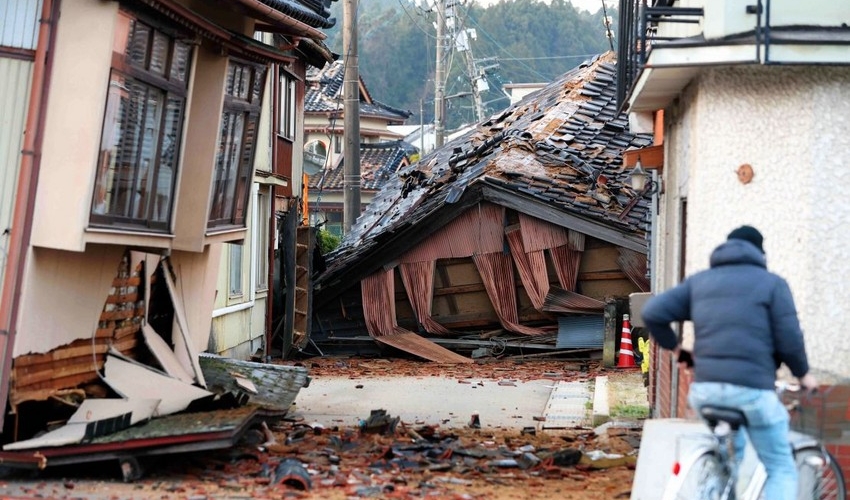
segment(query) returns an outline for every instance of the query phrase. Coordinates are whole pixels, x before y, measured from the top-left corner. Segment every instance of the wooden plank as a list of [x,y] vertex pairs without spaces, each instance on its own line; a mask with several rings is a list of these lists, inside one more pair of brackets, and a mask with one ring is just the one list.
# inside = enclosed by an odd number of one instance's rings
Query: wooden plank
[[664,163],[664,148],[663,144],[659,144],[642,148],[629,150],[623,152],[623,166],[626,168],[633,168],[636,164],[639,158],[644,169],[657,169],[660,175],[662,171]]
[[578,281],[612,280],[626,279],[627,275],[621,271],[599,271],[597,272],[589,272],[579,273],[578,277]]
[[212,396],[211,392],[168,376],[162,375],[146,367],[129,362],[110,354],[107,358],[104,368],[104,379],[106,383],[122,396],[128,399],[162,399],[155,412],[156,417],[179,412],[186,409],[192,401]]
[[32,385],[22,389],[15,388],[11,393],[10,400],[12,405],[15,406],[25,401],[33,401],[44,400],[50,397],[51,395],[69,387],[75,387],[98,379],[97,374],[93,371],[89,373],[60,378],[54,378],[48,381]]
[[59,348],[49,353],[34,355],[28,355],[15,358],[14,363],[15,370],[26,367],[37,365],[53,363],[57,361],[87,356],[90,361],[93,349],[96,354],[103,354],[108,351],[110,341],[98,339],[93,347],[90,340],[82,341],[76,341],[66,348]]
[[182,302],[177,293],[175,284],[171,275],[171,268],[169,260],[163,260],[163,274],[174,308],[175,318],[181,332],[185,349],[191,364],[195,379],[202,386],[206,386],[202,372],[198,360],[198,356],[191,337],[189,333],[188,324],[186,320]]
[[434,296],[442,296],[446,295],[453,296],[458,294],[467,293],[480,292],[485,290],[485,287],[483,283],[462,285],[439,288],[434,290]]
[[[58,363],[39,366],[16,371],[15,378],[17,388],[23,388],[48,381],[54,378],[60,378],[89,373],[94,375],[95,369],[93,363],[92,356],[80,358],[75,358]],[[96,361],[98,369],[102,366],[103,362],[102,357]]]

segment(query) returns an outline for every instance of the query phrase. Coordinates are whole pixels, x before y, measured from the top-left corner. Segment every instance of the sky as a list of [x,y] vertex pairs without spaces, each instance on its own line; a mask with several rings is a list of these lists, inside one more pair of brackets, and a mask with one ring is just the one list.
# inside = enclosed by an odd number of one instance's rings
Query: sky
[[[570,0],[571,3],[577,7],[588,11],[594,13],[598,11],[602,6],[602,0]],[[500,0],[474,0],[478,3],[482,5],[487,6],[498,2]],[[524,1],[522,0],[515,0],[518,1]]]

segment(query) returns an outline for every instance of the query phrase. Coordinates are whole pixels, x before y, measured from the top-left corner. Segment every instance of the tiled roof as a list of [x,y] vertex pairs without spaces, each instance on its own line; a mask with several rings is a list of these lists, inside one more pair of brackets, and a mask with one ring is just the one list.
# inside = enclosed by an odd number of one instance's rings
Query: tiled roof
[[330,17],[330,12],[329,7],[326,7],[324,0],[258,0],[262,3],[296,20],[317,28],[332,28],[336,23],[336,19]]
[[558,221],[581,225],[583,232],[622,242],[624,246],[645,251],[645,219],[650,206],[650,198],[637,193],[630,187],[628,171],[623,168],[622,155],[625,150],[652,145],[652,135],[629,133],[627,116],[617,113],[614,54],[607,53],[581,65],[539,91],[528,96],[503,112],[478,125],[475,130],[434,151],[389,180],[346,235],[340,247],[329,257],[327,270],[317,279],[317,293],[321,295],[323,287],[339,289],[333,285],[360,279],[421,241],[460,212],[484,199],[491,200]]
[[[344,107],[342,98],[344,77],[344,61],[338,60],[332,63],[327,64],[321,69],[309,68],[307,74],[307,90],[305,98],[305,113],[342,112]],[[360,83],[360,115],[379,117],[402,122],[411,116],[411,112],[398,109],[373,100],[361,78]]]
[[[361,190],[367,190],[376,191],[393,176],[408,159],[411,147],[401,141],[393,141],[384,143],[366,144],[361,144],[360,153]],[[308,185],[309,189],[314,190],[322,189],[323,191],[336,190],[342,190],[344,185],[344,161],[340,161],[335,168],[323,170],[309,176]]]

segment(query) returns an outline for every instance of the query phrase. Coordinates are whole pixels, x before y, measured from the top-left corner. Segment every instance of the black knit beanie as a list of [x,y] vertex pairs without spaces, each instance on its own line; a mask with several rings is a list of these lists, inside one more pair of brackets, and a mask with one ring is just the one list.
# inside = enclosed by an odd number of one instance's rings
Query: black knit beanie
[[735,229],[729,233],[727,240],[737,239],[747,241],[754,245],[763,253],[765,252],[762,245],[763,241],[763,236],[757,229],[751,226],[745,225]]

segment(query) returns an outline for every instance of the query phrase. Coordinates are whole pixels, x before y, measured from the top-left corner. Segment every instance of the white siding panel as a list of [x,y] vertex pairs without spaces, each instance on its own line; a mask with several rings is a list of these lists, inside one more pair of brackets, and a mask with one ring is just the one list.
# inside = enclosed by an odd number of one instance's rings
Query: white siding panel
[[0,283],[2,283],[6,267],[6,255],[8,251],[9,237],[5,230],[10,227],[14,203],[23,142],[23,131],[25,124],[32,69],[32,62],[14,59],[0,58]]
[[37,43],[39,18],[42,8],[42,0],[0,0],[0,46],[34,50]]

